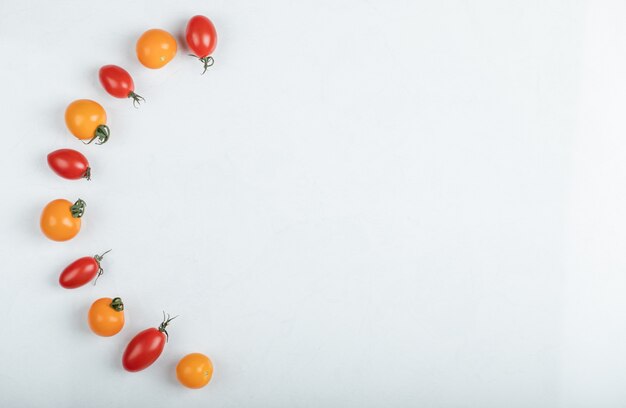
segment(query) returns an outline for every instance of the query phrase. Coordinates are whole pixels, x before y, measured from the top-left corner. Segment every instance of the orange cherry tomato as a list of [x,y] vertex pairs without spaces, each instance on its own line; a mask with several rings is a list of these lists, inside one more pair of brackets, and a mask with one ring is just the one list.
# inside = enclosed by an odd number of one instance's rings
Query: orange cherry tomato
[[86,204],[83,200],[79,199],[73,204],[69,201],[64,199],[57,199],[48,203],[43,209],[40,220],[40,227],[45,236],[54,241],[66,241],[71,239],[79,233],[81,226],[81,217],[83,216]]
[[148,68],[155,69],[161,68],[173,59],[177,51],[177,44],[175,39],[172,35],[165,31],[160,29],[150,29],[142,34],[138,40],[136,46],[137,57],[142,64]]
[[96,300],[90,307],[88,315],[88,322],[91,329],[96,335],[107,337],[112,336],[118,333],[122,330],[125,321],[124,316],[124,305],[120,297],[110,298],[106,297]]
[[70,132],[77,138],[81,140],[88,140],[87,145],[96,139],[96,144],[102,144],[106,142],[110,136],[110,130],[106,124],[107,120],[107,116],[103,107],[95,101],[86,99],[82,99],[71,102],[66,109],[65,116],[66,125]]
[[206,355],[199,353],[192,353],[183,357],[179,362],[176,368],[176,372],[177,378],[181,384],[189,388],[202,388],[210,382],[213,372],[213,365],[210,359]]

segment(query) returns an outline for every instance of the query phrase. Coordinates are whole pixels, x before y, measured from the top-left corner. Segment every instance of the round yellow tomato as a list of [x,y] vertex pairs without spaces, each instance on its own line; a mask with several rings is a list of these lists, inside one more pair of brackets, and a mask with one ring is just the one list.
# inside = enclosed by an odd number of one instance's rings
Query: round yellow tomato
[[212,377],[213,371],[213,366],[211,360],[206,356],[200,353],[192,353],[183,357],[179,362],[176,368],[176,374],[178,379],[181,384],[189,388],[201,388],[208,384]]
[[148,68],[155,69],[161,68],[174,58],[177,51],[177,44],[175,39],[172,35],[165,31],[160,29],[150,29],[142,34],[138,40],[136,46],[137,57],[142,64]]
[[68,107],[65,113],[65,118],[66,126],[74,136],[81,140],[89,140],[90,144],[93,140],[97,140],[96,144],[103,144],[108,140],[110,133],[108,126],[106,126],[107,118],[106,113],[103,107],[95,101],[86,99],[74,100]]
[[79,198],[73,205],[70,201],[63,199],[57,199],[48,203],[43,209],[40,220],[40,227],[45,236],[54,241],[66,241],[71,239],[79,233],[81,226],[81,219],[86,205],[84,201]]
[[115,335],[122,330],[125,321],[124,316],[124,306],[121,298],[117,297],[112,299],[106,297],[96,300],[90,307],[88,315],[88,322],[91,329],[96,335],[107,337]]

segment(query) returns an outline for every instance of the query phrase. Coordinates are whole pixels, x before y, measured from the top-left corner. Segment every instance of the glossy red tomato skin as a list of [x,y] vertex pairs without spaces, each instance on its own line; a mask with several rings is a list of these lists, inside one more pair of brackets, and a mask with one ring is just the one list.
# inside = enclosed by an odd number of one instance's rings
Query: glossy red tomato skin
[[132,372],[140,371],[148,367],[156,361],[163,351],[166,341],[166,335],[156,328],[150,328],[140,332],[130,341],[125,350],[122,359],[122,363],[125,370]]
[[203,58],[213,53],[217,44],[217,35],[215,27],[211,21],[206,16],[196,15],[190,19],[187,25],[185,38],[188,46],[194,55],[200,58]]
[[120,98],[128,98],[134,91],[134,83],[132,78],[128,72],[119,66],[113,65],[105,65],[99,69],[99,79],[106,92],[115,97]]
[[97,276],[100,266],[94,257],[87,256],[78,259],[66,267],[62,272],[59,278],[59,282],[61,286],[67,289],[72,289],[80,287],[91,281]]
[[89,163],[85,156],[76,150],[70,149],[59,149],[48,154],[47,159],[48,165],[55,173],[61,177],[72,180],[76,180],[89,177]]

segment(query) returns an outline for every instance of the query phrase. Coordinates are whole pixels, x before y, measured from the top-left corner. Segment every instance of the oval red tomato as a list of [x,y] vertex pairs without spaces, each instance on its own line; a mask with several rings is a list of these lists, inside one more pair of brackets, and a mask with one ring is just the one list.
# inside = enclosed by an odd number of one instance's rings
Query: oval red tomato
[[73,289],[84,285],[98,277],[104,272],[100,263],[104,256],[109,250],[100,255],[96,255],[92,257],[88,256],[80,258],[68,265],[62,272],[59,278],[59,282],[61,286],[67,289]]
[[84,155],[77,151],[72,149],[59,149],[48,154],[47,161],[51,169],[58,175],[64,178],[74,180],[85,178],[89,181],[91,171],[88,161]]
[[161,354],[167,341],[168,335],[166,329],[167,325],[176,317],[170,319],[169,314],[158,328],[150,328],[140,332],[130,341],[125,350],[122,359],[123,366],[127,371],[134,372],[140,371],[152,365],[158,358]]
[[115,65],[105,65],[99,69],[99,79],[106,92],[115,97],[120,98],[133,98],[133,104],[137,104],[144,100],[144,98],[134,92],[135,88],[133,79],[127,71],[120,67]]
[[187,25],[185,38],[188,46],[191,51],[204,65],[204,72],[213,64],[214,60],[210,56],[216,48],[217,42],[217,35],[215,27],[211,21],[206,16],[196,15],[190,19]]

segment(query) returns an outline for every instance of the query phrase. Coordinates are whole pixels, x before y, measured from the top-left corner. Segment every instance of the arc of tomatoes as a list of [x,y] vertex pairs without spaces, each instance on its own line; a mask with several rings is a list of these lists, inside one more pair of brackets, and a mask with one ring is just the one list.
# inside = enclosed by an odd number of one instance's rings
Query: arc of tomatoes
[[[100,104],[89,99],[74,100],[66,109],[65,120],[67,128],[75,137],[88,144],[94,141],[98,144],[104,144],[110,136],[106,112]],[[123,368],[132,372],[143,370],[153,364],[161,355],[168,340],[167,325],[178,316],[171,317],[163,312],[163,322],[156,328],[149,328],[136,334],[126,347],[122,359]],[[80,230],[86,203],[79,198],[73,205],[70,201],[60,199],[49,202],[41,213],[40,226],[43,233],[52,240],[63,241],[73,238]],[[136,43],[137,57],[144,66],[153,69],[161,68],[173,59],[177,51],[176,39],[168,32],[158,29],[152,29],[143,33]],[[185,39],[192,55],[203,63],[204,73],[214,64],[213,53],[217,44],[217,33],[214,25],[206,16],[196,15],[191,18],[186,26]],[[96,299],[90,308],[87,320],[92,331],[101,336],[111,336],[116,334],[124,327],[124,306],[120,297]],[[131,98],[135,107],[146,99],[135,93],[134,80],[127,71],[117,65],[105,65],[99,69],[99,79],[106,92],[117,98]],[[213,369],[212,360],[200,353],[191,353],[181,359],[176,368],[177,377],[182,384],[190,388],[201,388],[211,380]],[[67,288],[78,288],[104,273],[100,263],[108,250],[101,255],[79,258],[64,269],[59,278],[60,286]],[[62,177],[69,179],[90,178],[89,161],[80,153],[71,149],[61,149],[48,154],[48,162],[53,171]]]
[[143,97],[135,93],[135,89],[134,82],[130,74],[124,69],[115,65],[105,65],[99,69],[99,80],[106,92],[117,98],[131,98],[135,107],[145,100]]

